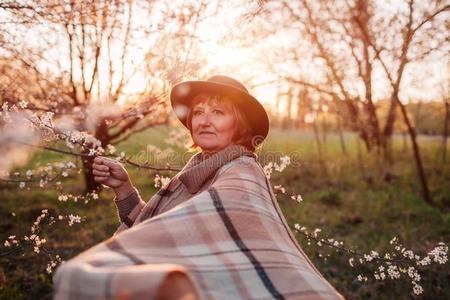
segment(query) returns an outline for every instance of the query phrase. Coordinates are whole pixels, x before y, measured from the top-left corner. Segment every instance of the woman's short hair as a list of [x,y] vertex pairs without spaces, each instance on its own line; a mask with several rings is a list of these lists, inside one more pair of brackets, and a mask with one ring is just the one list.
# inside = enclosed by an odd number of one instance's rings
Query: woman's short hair
[[[236,124],[236,130],[233,137],[233,142],[237,145],[241,145],[245,147],[249,150],[253,152],[255,151],[255,146],[253,142],[253,134],[248,120],[244,113],[240,110],[238,106],[226,96],[218,94],[199,94],[192,100],[187,119],[187,126],[190,132],[192,138],[192,126],[193,108],[200,103],[205,104],[211,105],[215,104],[230,108],[233,114]],[[198,149],[198,147],[193,140],[190,146],[189,144],[189,148],[194,149]]]

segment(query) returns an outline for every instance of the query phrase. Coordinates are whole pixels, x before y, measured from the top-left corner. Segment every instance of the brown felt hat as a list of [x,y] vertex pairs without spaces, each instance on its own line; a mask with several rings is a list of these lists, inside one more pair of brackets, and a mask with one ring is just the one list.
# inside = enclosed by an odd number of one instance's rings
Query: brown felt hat
[[269,122],[267,114],[264,108],[258,100],[251,95],[242,83],[230,77],[219,75],[211,77],[205,81],[187,81],[179,83],[172,88],[170,96],[172,108],[180,121],[187,127],[187,118],[191,103],[195,96],[199,94],[205,93],[225,95],[246,115],[252,129],[253,135],[253,139],[255,146],[260,144],[267,136],[269,128]]

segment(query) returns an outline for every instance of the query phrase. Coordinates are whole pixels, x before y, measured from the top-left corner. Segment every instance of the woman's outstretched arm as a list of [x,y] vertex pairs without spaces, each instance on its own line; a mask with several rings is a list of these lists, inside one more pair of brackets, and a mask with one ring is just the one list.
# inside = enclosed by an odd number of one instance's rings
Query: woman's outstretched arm
[[[145,204],[136,188],[132,184],[127,171],[121,163],[112,159],[104,157],[96,157],[92,166],[95,181],[103,184],[113,189],[116,195],[114,202],[117,207],[120,221],[130,227],[139,212]],[[119,226],[118,232],[119,229],[124,226]]]

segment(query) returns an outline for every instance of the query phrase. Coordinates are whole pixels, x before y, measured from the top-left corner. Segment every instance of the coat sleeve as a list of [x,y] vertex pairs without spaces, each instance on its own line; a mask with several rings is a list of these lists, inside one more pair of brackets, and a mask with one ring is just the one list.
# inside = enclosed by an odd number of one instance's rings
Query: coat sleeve
[[132,192],[131,192],[122,199],[114,198],[114,202],[116,205],[119,217],[121,223],[119,227],[114,234],[114,235],[132,226],[132,225],[146,203],[142,199],[138,191],[135,187]]

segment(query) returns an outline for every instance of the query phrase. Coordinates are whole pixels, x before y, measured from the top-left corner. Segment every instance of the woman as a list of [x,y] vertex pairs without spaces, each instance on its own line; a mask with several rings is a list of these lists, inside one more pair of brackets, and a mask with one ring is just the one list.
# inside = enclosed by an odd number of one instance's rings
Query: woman
[[257,161],[254,151],[267,135],[269,126],[268,118],[263,106],[237,81],[227,76],[214,76],[205,81],[188,81],[176,85],[171,91],[171,103],[176,116],[189,130],[195,147],[201,148],[177,175],[146,203],[141,198],[131,182],[124,167],[117,162],[103,157],[97,157],[93,165],[95,180],[114,189],[116,193],[115,201],[122,223],[113,237],[85,251],[61,266],[55,276],[55,299],[75,298],[98,299],[114,298],[135,299],[336,299],[342,298],[314,267],[295,240],[278,206],[269,182]]

